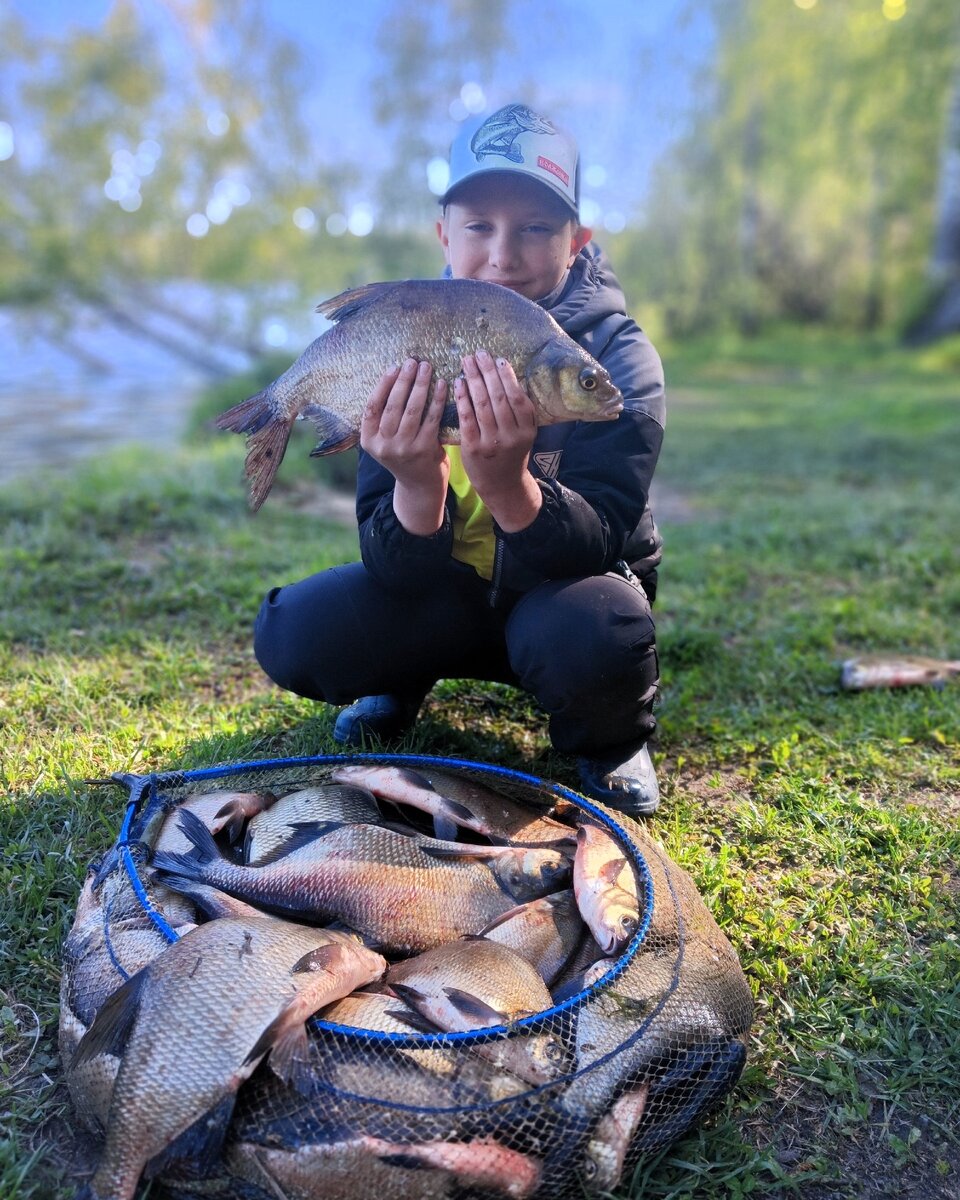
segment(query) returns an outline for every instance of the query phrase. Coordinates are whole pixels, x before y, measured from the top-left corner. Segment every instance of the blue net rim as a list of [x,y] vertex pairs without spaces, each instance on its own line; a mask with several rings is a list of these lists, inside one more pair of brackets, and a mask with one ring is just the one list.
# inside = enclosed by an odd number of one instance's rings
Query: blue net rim
[[462,1032],[405,1034],[371,1030],[324,1021],[315,1017],[309,1022],[314,1028],[405,1048],[440,1048],[457,1045],[474,1045],[535,1031],[544,1021],[578,1008],[612,984],[625,971],[647,936],[653,915],[654,895],[652,874],[637,845],[618,822],[584,796],[556,782],[548,782],[535,776],[498,765],[451,757],[378,753],[324,755],[247,761],[190,770],[180,770],[140,775],[119,772],[111,778],[128,789],[129,797],[115,850],[148,918],[170,943],[180,938],[151,903],[139,875],[134,850],[143,845],[131,836],[132,824],[146,798],[152,798],[168,787],[227,778],[252,771],[303,766],[318,766],[362,763],[436,767],[442,769],[467,770],[536,788],[570,802],[589,813],[597,822],[606,827],[622,846],[642,886],[645,901],[637,931],[611,968],[588,988],[547,1009],[511,1023]]

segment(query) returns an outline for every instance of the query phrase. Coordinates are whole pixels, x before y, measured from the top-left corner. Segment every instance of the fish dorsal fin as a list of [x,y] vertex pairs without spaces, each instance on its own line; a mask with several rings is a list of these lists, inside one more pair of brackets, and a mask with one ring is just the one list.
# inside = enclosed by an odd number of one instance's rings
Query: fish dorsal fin
[[384,293],[396,288],[396,283],[371,283],[345,291],[317,305],[315,310],[328,319],[335,322],[346,320],[360,312]]
[[121,1057],[135,1022],[149,967],[145,967],[133,976],[108,998],[81,1039],[69,1069],[73,1072],[83,1063],[105,1054]]
[[330,820],[290,822],[285,826],[292,831],[289,838],[279,844],[257,861],[257,869],[267,865],[271,865],[341,827],[345,822]]

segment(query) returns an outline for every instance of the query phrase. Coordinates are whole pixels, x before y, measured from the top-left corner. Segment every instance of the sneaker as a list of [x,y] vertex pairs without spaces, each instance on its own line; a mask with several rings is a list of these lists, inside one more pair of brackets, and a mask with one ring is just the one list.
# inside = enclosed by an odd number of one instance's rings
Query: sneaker
[[400,738],[414,726],[422,701],[422,696],[413,697],[394,694],[364,696],[340,712],[334,726],[333,737],[338,743],[359,747],[372,740],[387,740]]
[[644,745],[626,760],[580,758],[578,762],[582,792],[589,798],[630,816],[648,816],[657,811],[660,797],[658,781],[648,748]]

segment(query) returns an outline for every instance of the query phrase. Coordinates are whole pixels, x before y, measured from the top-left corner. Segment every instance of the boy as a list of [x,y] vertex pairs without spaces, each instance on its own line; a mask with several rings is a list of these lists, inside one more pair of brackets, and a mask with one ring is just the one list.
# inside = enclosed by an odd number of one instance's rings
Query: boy
[[531,403],[508,363],[481,352],[466,358],[453,390],[461,427],[461,446],[442,447],[436,435],[448,388],[442,380],[428,404],[431,367],[410,360],[386,372],[368,401],[362,421],[357,496],[361,560],[268,593],[257,620],[254,650],[273,681],[307,697],[348,706],[338,716],[333,737],[347,746],[400,736],[412,727],[426,693],[442,676],[508,681],[530,692],[549,716],[549,733],[556,750],[577,756],[582,792],[626,813],[646,816],[656,811],[660,793],[646,743],[657,726],[652,711],[659,679],[651,611],[662,544],[647,499],[662,439],[665,389],[659,356],[625,311],[623,293],[605,258],[579,220],[579,166],[577,145],[563,130],[522,104],[465,123],[451,149],[450,180],[437,229],[449,276],[484,280],[514,289],[550,312],[567,333],[601,362],[623,394],[624,410],[616,421],[536,427]]

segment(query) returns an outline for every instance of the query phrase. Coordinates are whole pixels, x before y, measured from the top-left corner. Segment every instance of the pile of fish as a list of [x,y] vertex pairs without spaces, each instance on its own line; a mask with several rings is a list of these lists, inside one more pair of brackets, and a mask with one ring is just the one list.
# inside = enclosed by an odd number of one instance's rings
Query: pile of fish
[[564,1196],[615,1189],[644,1154],[664,1147],[717,1106],[742,1071],[753,1002],[735,954],[686,876],[634,822],[578,801],[574,795],[474,764],[361,757],[236,767],[243,790],[198,790],[186,774],[151,778],[135,821],[87,878],[64,950],[59,1047],[77,1116],[103,1143],[99,1165],[79,1195],[84,1200],[127,1200],[151,1177],[165,1196],[306,1200]]

